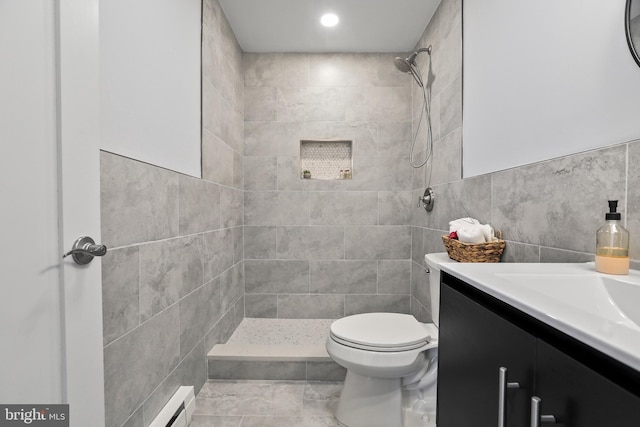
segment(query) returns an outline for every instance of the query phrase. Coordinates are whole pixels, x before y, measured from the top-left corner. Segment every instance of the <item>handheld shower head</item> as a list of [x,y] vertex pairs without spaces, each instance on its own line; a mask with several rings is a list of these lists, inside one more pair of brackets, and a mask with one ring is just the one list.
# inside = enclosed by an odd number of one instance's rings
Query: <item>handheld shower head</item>
[[404,58],[396,57],[394,60],[394,64],[396,68],[400,71],[404,73],[409,73],[411,69],[411,63],[409,62],[409,58]]
[[420,87],[423,87],[423,83],[417,71],[415,59],[420,52],[426,52],[431,55],[432,46],[427,46],[429,47],[419,49],[410,54],[407,58],[396,57],[394,60],[394,64],[396,68],[400,71],[404,73],[410,73],[414,78],[417,83]]

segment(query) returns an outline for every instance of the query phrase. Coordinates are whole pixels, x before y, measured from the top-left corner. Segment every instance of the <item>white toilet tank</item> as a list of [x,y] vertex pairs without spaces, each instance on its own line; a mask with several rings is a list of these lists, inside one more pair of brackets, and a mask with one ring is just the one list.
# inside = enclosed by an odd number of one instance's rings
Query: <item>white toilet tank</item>
[[453,262],[458,262],[448,257],[450,256],[445,252],[438,253],[430,253],[425,255],[425,261],[428,267],[429,273],[430,292],[431,298],[431,308],[432,320],[435,325],[439,327],[440,289],[440,266],[442,263]]

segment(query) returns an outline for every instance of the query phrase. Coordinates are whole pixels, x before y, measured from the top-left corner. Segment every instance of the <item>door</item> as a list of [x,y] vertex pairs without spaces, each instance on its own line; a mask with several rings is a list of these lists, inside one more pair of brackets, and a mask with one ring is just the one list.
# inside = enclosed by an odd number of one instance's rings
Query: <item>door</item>
[[0,309],[0,404],[45,404],[70,403],[70,426],[104,426],[100,259],[96,259],[89,265],[80,268],[69,258],[62,260],[63,251],[69,250],[77,237],[88,235],[99,241],[99,171],[98,0],[0,0],[0,222],[2,229],[0,260],[2,290]]

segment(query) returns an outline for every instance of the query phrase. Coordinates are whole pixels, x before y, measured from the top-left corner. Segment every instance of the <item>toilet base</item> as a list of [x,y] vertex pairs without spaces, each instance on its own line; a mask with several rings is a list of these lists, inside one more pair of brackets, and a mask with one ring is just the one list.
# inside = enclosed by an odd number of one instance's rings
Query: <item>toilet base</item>
[[348,369],[336,413],[336,419],[347,427],[402,427],[402,411],[401,378],[376,378],[357,374]]

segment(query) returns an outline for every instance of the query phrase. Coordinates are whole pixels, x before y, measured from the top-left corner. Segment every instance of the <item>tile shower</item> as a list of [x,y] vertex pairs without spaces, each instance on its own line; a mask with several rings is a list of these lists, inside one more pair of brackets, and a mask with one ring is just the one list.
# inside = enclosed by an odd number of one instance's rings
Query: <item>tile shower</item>
[[[107,427],[145,427],[179,384],[194,384],[198,392],[207,381],[206,352],[216,343],[226,341],[243,317],[294,318],[336,318],[349,314],[377,310],[410,312],[423,322],[430,319],[423,253],[443,250],[440,238],[450,219],[470,215],[501,228],[508,242],[503,260],[531,262],[592,260],[592,234],[600,220],[600,202],[611,196],[627,202],[628,227],[633,235],[640,233],[640,141],[462,180],[462,69],[461,0],[443,0],[418,45],[432,45],[434,154],[427,169],[411,170],[407,155],[422,99],[408,76],[395,71],[392,54],[243,54],[216,0],[203,1],[203,179],[194,178],[108,153],[101,153],[102,235],[111,252],[103,260],[104,353]],[[299,169],[299,142],[304,139],[343,139],[353,141],[353,179],[341,181],[302,180]],[[434,211],[429,214],[414,205],[428,184],[434,188],[437,197]],[[632,240],[632,259],[640,259],[640,242]]]

